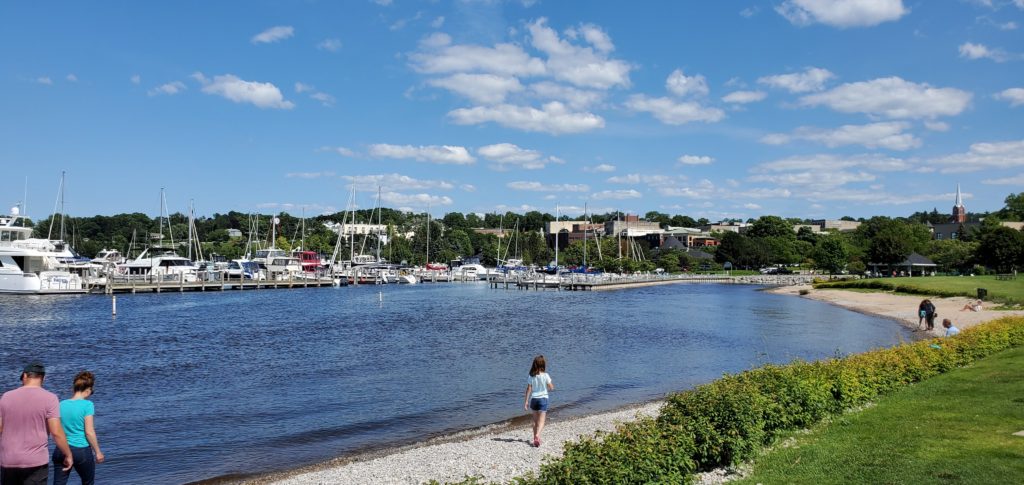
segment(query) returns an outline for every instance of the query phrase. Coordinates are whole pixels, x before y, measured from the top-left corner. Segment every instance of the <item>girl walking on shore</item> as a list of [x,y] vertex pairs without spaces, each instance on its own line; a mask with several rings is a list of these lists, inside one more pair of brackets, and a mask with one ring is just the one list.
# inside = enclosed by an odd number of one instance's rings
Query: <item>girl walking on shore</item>
[[533,446],[539,447],[541,443],[540,435],[544,427],[548,403],[548,390],[554,390],[554,386],[550,377],[546,372],[546,362],[544,356],[538,355],[533,361],[530,371],[524,399],[524,409],[533,411]]
[[[78,474],[83,485],[90,485],[94,484],[95,464],[104,462],[105,458],[99,446],[94,426],[94,404],[88,399],[93,393],[95,379],[93,372],[81,371],[75,377],[73,383],[73,398],[60,402],[60,411],[61,423],[67,437],[69,446],[73,456],[73,468]],[[56,448],[53,453],[53,462],[55,467],[54,485],[63,485],[67,483],[71,470],[61,471],[59,466],[64,460],[63,452]]]

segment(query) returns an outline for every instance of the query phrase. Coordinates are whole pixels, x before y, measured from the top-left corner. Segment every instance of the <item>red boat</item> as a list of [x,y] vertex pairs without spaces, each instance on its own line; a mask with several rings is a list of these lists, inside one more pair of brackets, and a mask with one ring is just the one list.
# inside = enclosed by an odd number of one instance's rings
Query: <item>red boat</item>
[[310,272],[310,273],[318,271],[321,267],[321,262],[318,254],[314,251],[293,251],[293,257],[298,258],[304,272]]

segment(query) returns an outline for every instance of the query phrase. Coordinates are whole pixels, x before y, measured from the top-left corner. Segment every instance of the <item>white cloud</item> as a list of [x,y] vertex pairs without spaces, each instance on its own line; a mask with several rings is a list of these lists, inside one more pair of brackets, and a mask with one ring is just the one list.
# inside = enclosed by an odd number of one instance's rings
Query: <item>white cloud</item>
[[685,175],[672,176],[652,174],[637,174],[635,173],[618,176],[614,176],[607,179],[607,182],[621,184],[636,184],[643,183],[653,187],[665,187],[684,183],[687,179]]
[[851,183],[870,182],[876,179],[875,175],[865,172],[850,172],[839,170],[824,170],[819,169],[800,172],[790,172],[750,176],[749,180],[755,182],[764,182],[784,186],[801,186],[808,187],[818,190],[823,190],[842,186]]
[[150,96],[165,95],[174,95],[187,89],[186,85],[179,81],[173,81],[149,90],[147,94]]
[[831,148],[849,145],[860,145],[870,148],[884,148],[894,150],[906,150],[921,146],[921,140],[911,134],[903,132],[912,126],[907,122],[880,122],[863,125],[844,125],[836,129],[821,129],[810,127],[800,127],[790,134],[771,134],[761,138],[761,142],[774,145],[785,144],[795,140],[804,140],[822,144]]
[[475,186],[471,184],[464,184],[460,186],[460,189],[466,192],[474,192],[477,190]]
[[522,91],[524,88],[517,78],[509,76],[502,76],[491,74],[475,74],[459,73],[451,76],[427,81],[432,86],[444,88],[463,96],[477,103],[486,104],[496,104],[504,102],[506,97],[509,93]]
[[582,184],[544,184],[540,182],[532,181],[514,181],[506,184],[507,187],[515,190],[541,192],[586,192],[590,190],[588,185]]
[[131,76],[130,80],[132,83],[137,85],[141,83],[141,79],[140,75],[136,74],[132,76]]
[[1001,30],[1007,31],[1010,30],[1015,30],[1018,28],[1018,24],[1015,22],[1012,21],[1001,24],[999,24],[998,27]]
[[287,173],[285,177],[289,178],[314,179],[321,178],[334,177],[336,173],[328,171],[329,172],[295,172]]
[[441,28],[444,24],[446,20],[444,16],[439,16],[434,19],[430,24],[431,28],[437,29]]
[[676,69],[667,77],[665,85],[667,90],[674,95],[681,97],[691,95],[705,96],[710,92],[704,75],[686,76],[681,69]]
[[1024,167],[1024,139],[1015,141],[997,142],[985,142],[972,144],[968,152],[935,158],[928,161],[934,166],[940,168],[942,173],[955,173],[972,172],[987,169],[1002,169]]
[[432,206],[445,206],[450,205],[454,202],[449,196],[438,196],[425,193],[413,194],[407,194],[395,192],[383,192],[380,197],[382,204],[387,204],[401,206],[421,207]]
[[35,79],[35,82],[39,84],[48,85],[53,85],[53,80],[49,77],[43,76]]
[[318,49],[327,51],[332,52],[336,52],[340,50],[343,46],[342,42],[336,38],[329,38],[320,42],[317,46]]
[[926,120],[924,123],[925,127],[929,130],[939,132],[944,132],[949,131],[950,127],[949,123],[938,121],[930,121]]
[[510,166],[519,166],[525,169],[542,169],[549,163],[562,163],[561,160],[555,157],[545,157],[539,152],[535,150],[524,149],[510,143],[501,143],[485,146],[477,149],[477,153],[482,157],[496,163],[496,168],[500,169],[504,169]]
[[633,189],[628,189],[626,190],[605,190],[591,194],[590,198],[596,200],[621,200],[642,198],[642,193]]
[[995,179],[985,179],[980,183],[991,185],[1007,185],[1024,186],[1024,173],[1011,177],[1006,177]]
[[707,156],[683,155],[678,158],[677,163],[684,165],[704,165],[711,164],[714,160],[714,158]]
[[300,94],[304,92],[313,91],[315,87],[300,82],[296,82],[294,86],[295,92]]
[[215,77],[211,80],[205,77],[200,71],[191,76],[203,85],[202,91],[207,94],[218,95],[237,103],[250,103],[260,108],[291,109],[295,106],[292,102],[285,100],[280,90],[273,83],[252,82],[243,80],[231,74],[213,76]]
[[452,183],[444,180],[430,180],[416,179],[408,176],[395,173],[389,174],[364,175],[352,176],[342,176],[341,178],[362,191],[375,191],[380,187],[390,191],[403,190],[425,190],[430,189],[451,190],[456,186]]
[[754,203],[747,203],[742,205],[742,207],[749,210],[761,210],[762,208],[763,207],[759,205]]
[[826,69],[814,67],[808,67],[802,72],[791,73],[761,77],[757,82],[771,87],[784,89],[794,93],[802,93],[822,90],[826,82],[834,78],[834,74]]
[[600,91],[580,89],[548,81],[542,81],[530,85],[529,90],[540,99],[553,100],[561,101],[571,108],[577,110],[587,109],[588,107],[601,101],[604,97],[604,92]]
[[527,26],[531,36],[531,45],[548,56],[545,66],[548,73],[556,79],[568,82],[580,87],[603,89],[614,87],[630,87],[629,73],[633,66],[623,61],[608,58],[607,54],[614,48],[609,37],[596,26],[583,25],[584,39],[592,46],[577,46],[563,39],[552,29],[546,25],[547,18],[540,18]]
[[66,76],[66,80],[70,82],[78,82],[78,79],[76,75],[72,73]]
[[1000,63],[1008,60],[1012,57],[1001,49],[991,49],[984,45],[967,42],[959,46],[959,56],[965,58],[974,60],[986,58]]
[[837,201],[870,205],[899,205],[918,204],[926,202],[945,201],[952,200],[954,193],[929,193],[913,195],[885,193],[877,188],[869,188],[869,190],[832,188],[827,190],[811,190],[797,194],[797,196],[813,201]]
[[762,91],[736,91],[722,97],[722,101],[729,103],[740,104],[752,103],[761,101],[766,98],[767,94]]
[[435,145],[427,146],[396,145],[384,144],[374,144],[369,146],[369,154],[375,158],[413,159],[419,161],[443,164],[471,164],[476,161],[463,146],[439,146]]
[[1024,88],[1010,88],[994,95],[994,98],[1002,100],[1009,101],[1012,107],[1016,107],[1024,104]]
[[774,9],[794,25],[803,26],[819,23],[839,28],[860,27],[868,27],[891,21],[895,21],[910,12],[903,5],[901,0],[786,0]]
[[800,104],[806,106],[824,105],[836,111],[847,113],[862,113],[893,118],[929,118],[958,115],[968,107],[972,98],[972,93],[953,88],[936,88],[924,83],[913,83],[897,77],[888,77],[867,81],[844,84],[825,92],[805,96],[800,100]]
[[755,6],[751,6],[753,7],[748,7],[744,9],[739,12],[742,17],[746,18],[750,18],[759,12],[759,7]]
[[609,164],[600,164],[590,167],[584,167],[583,171],[588,172],[598,173],[603,172],[612,172],[616,170],[616,166]]
[[760,164],[751,169],[756,173],[818,170],[836,170],[857,168],[865,170],[888,172],[899,171],[907,171],[912,169],[916,166],[902,159],[875,154],[844,156],[832,154],[814,154],[810,155],[800,155]]
[[251,38],[250,42],[254,44],[265,43],[273,43],[292,37],[294,34],[294,28],[291,26],[276,26],[267,29]]
[[568,109],[562,102],[551,102],[545,104],[539,109],[528,106],[520,106],[505,104],[490,106],[479,106],[471,108],[462,108],[451,111],[447,114],[456,124],[465,125],[480,124],[488,122],[494,122],[504,126],[527,131],[555,134],[578,133],[604,127],[604,118],[589,112],[575,112]]
[[310,95],[310,98],[321,102],[322,105],[328,107],[333,106],[335,102],[335,98],[331,95],[321,92],[315,92]]
[[530,56],[519,46],[507,43],[496,44],[493,48],[474,45],[451,45],[451,37],[443,33],[433,33],[420,42],[420,50],[409,55],[412,67],[421,73],[434,74],[441,74],[463,72],[478,72],[496,74],[506,76],[533,76],[545,74],[546,69],[543,61]]
[[658,98],[652,98],[641,94],[630,96],[626,103],[628,109],[638,112],[648,112],[665,124],[678,125],[696,121],[709,122],[717,122],[725,117],[724,112],[717,108],[703,106],[699,103],[690,101],[680,102],[666,97]]
[[353,157],[356,155],[354,151],[346,147],[340,146],[336,147],[324,146],[316,150],[322,152],[333,152],[346,157]]
[[371,0],[376,4],[382,6],[390,6],[393,2],[393,0]]

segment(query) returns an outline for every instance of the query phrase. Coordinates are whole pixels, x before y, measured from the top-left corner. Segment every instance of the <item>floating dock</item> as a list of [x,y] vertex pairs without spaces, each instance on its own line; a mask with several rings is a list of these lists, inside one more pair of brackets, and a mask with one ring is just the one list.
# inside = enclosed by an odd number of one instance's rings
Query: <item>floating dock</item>
[[90,292],[107,294],[153,292],[153,293],[199,291],[204,292],[209,291],[279,289],[325,287],[338,286],[344,283],[338,279],[327,277],[305,277],[301,278],[257,280],[247,279],[201,278],[191,281],[187,281],[183,278],[155,277],[142,276],[140,277],[119,277],[109,280],[103,284],[92,286]]

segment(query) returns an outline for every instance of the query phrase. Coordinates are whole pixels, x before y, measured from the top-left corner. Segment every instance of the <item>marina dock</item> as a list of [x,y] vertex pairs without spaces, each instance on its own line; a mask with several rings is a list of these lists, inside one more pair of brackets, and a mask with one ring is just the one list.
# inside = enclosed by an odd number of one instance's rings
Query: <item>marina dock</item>
[[780,286],[811,283],[814,277],[809,275],[768,275],[734,276],[726,274],[642,275],[571,274],[569,275],[539,277],[498,275],[488,280],[491,288],[538,290],[579,291],[598,291],[682,283],[719,283],[773,285]]
[[92,286],[89,292],[103,294],[130,293],[150,292],[157,293],[166,292],[248,290],[306,288],[339,286],[342,282],[337,279],[328,277],[306,277],[300,278],[255,280],[249,279],[226,278],[219,274],[215,273],[189,281],[184,278],[160,277],[151,277],[147,275],[113,277],[103,284]]

